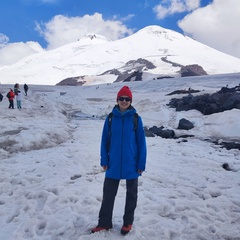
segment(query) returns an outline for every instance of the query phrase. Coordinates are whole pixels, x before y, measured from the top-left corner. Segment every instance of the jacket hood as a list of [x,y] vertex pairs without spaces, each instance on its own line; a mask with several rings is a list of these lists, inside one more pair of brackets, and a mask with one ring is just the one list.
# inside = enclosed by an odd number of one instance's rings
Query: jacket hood
[[128,116],[132,115],[136,113],[136,109],[132,106],[129,107],[125,112],[121,112],[118,105],[115,105],[112,111],[113,114],[117,117]]

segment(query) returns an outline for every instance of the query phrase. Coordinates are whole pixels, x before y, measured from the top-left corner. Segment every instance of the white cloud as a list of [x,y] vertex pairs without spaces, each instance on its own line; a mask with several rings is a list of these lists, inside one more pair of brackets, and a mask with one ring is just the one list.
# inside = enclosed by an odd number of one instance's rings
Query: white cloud
[[58,15],[53,18],[47,23],[37,23],[37,29],[47,42],[48,44],[48,49],[52,49],[77,40],[83,36],[88,33],[95,33],[101,35],[103,35],[108,38],[114,40],[121,38],[125,36],[133,33],[133,31],[125,26],[122,21],[114,20],[103,20],[102,14],[96,13],[92,15],[85,15],[82,17],[67,17],[62,15]]
[[153,10],[156,14],[158,19],[163,19],[168,16],[177,13],[188,12],[193,10],[199,7],[200,5],[200,0],[164,0],[159,3],[159,4],[155,6]]
[[[97,13],[91,15],[85,15],[82,17],[69,17],[58,15],[52,18],[49,22],[45,23],[36,23],[36,29],[44,38],[48,44],[48,49],[56,48],[68,43],[75,41],[82,37],[88,33],[93,33],[97,34],[102,35],[110,39],[115,40],[132,34],[133,30],[127,28],[123,23],[135,16],[133,15],[128,15],[125,19],[117,20],[117,16],[110,20],[104,20],[101,14]],[[39,44],[37,43],[29,45],[29,42],[25,43],[21,42],[8,44],[9,38],[5,35],[0,33],[0,67],[3,66],[12,64],[16,62],[22,58],[35,53],[43,50]],[[44,0],[42,2],[53,2],[56,0]]]
[[[43,50],[39,44],[35,42],[28,42],[26,43],[20,42],[16,43],[12,43],[6,44],[5,45],[1,47],[1,42],[0,45],[0,57],[1,55],[0,62],[0,66],[10,65],[14,63],[23,58],[35,53],[43,51]],[[0,37],[0,42],[1,40],[1,35]]]
[[203,8],[199,8],[187,16],[179,22],[179,26],[186,34],[203,43],[224,52],[240,58],[240,30],[239,26],[240,18],[240,7],[239,0],[214,0],[211,4]]
[[5,35],[1,33],[0,34],[0,48],[4,47],[8,42],[9,40],[9,38]]
[[135,14],[131,14],[127,15],[127,16],[122,18],[121,21],[124,22],[128,21],[135,17]]

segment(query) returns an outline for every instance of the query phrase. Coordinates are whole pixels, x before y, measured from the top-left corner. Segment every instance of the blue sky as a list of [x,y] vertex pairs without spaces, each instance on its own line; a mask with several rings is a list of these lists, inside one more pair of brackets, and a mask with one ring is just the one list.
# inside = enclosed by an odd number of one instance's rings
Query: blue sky
[[[68,17],[82,17],[87,14],[92,16],[95,12],[100,13],[105,21],[110,20],[118,20],[123,22],[123,24],[134,31],[138,30],[149,25],[159,25],[163,27],[182,32],[182,31],[177,25],[177,21],[185,16],[189,12],[178,13],[168,16],[164,19],[157,18],[157,14],[153,11],[153,8],[163,1],[151,0],[122,0],[120,1],[106,0],[40,0],[3,0],[0,4],[0,32],[8,36],[10,42],[29,41],[38,41],[43,47],[47,47],[47,43],[35,28],[36,28],[36,23],[48,23],[55,15],[62,15]],[[208,0],[200,1],[201,6],[205,6],[212,1]]]
[[73,41],[91,32],[103,35],[114,40],[130,35],[144,27],[151,25],[157,25],[183,33],[207,45],[215,48],[226,53],[240,57],[240,32],[238,24],[240,21],[240,8],[239,0],[123,0],[119,1],[109,0],[2,0],[0,3],[0,48],[13,43],[32,41],[37,42],[45,49],[52,49]]

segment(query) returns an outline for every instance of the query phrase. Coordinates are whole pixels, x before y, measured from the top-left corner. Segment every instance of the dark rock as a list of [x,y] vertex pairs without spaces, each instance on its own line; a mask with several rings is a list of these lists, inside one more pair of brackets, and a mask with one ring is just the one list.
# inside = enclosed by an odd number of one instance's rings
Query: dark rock
[[171,139],[175,137],[175,132],[173,130],[167,129],[165,129],[161,131],[158,136],[162,137],[163,138],[169,139],[170,138]]
[[240,150],[240,143],[232,142],[222,142],[221,145],[223,146],[228,150],[232,149],[236,149]]
[[154,126],[148,129],[154,134],[158,136],[160,135],[160,133],[164,127],[160,127],[160,128],[156,126]]
[[181,68],[180,72],[182,77],[194,76],[198,76],[207,75],[207,72],[200,66],[196,64],[192,64],[194,65],[189,65],[181,67]]
[[142,79],[142,73],[143,72],[135,71],[133,73],[128,76],[128,77],[123,80],[123,82],[137,81],[141,81]]
[[232,171],[232,170],[229,165],[228,163],[225,163],[221,166],[227,171]]
[[116,78],[115,82],[120,82],[137,81],[141,81],[142,79],[142,71],[144,70],[153,69],[157,67],[152,63],[149,61],[145,59],[139,58],[140,59],[128,61],[125,65],[120,68],[124,69],[128,69],[127,70],[123,72],[119,72],[117,79]]
[[218,93],[228,93],[226,92],[230,93],[238,91],[240,91],[240,85],[234,87],[233,88],[223,87],[221,89]]
[[122,73],[118,70],[116,69],[113,69],[109,70],[99,75],[104,75],[111,74],[115,75],[119,75]]
[[67,78],[56,84],[58,86],[81,86],[87,81],[81,80],[84,79],[84,76],[80,77],[71,77]]
[[176,137],[177,139],[182,138],[190,138],[195,136],[190,134],[189,134],[186,134],[182,135],[178,135],[180,136]]
[[160,127],[154,126],[150,128],[149,127],[149,131],[150,131],[155,135],[159,136],[163,138],[174,138],[175,136],[175,132],[172,130],[168,129],[164,129],[164,127]]
[[190,94],[187,96],[192,98],[194,96],[190,93],[197,93],[201,91],[199,90],[194,90],[190,88],[187,90],[177,90],[170,93],[166,95],[166,96],[178,94]]
[[176,143],[187,142],[189,141],[187,139],[184,139],[178,142]]
[[148,137],[155,137],[154,133],[150,131],[150,130],[145,127],[144,130],[145,136]]
[[235,93],[231,94],[226,97],[226,100],[223,104],[223,108],[227,110],[230,110],[234,108],[236,104],[240,103],[240,94],[233,94]]
[[139,58],[140,59],[128,61],[125,65],[124,67],[133,67],[138,69],[140,66],[141,70],[143,67],[147,69],[153,69],[157,67],[151,62],[145,59]]
[[230,92],[225,90],[214,93],[212,95],[208,94],[198,95],[199,96],[194,96],[190,94],[187,96],[180,99],[175,98],[171,99],[169,104],[167,105],[170,107],[176,108],[176,111],[186,111],[190,110],[195,109],[199,111],[205,115],[207,115],[233,109],[233,108],[240,109],[240,94],[238,86],[234,88],[231,89],[235,89],[234,92],[230,91]]
[[181,119],[180,120],[178,125],[178,129],[190,130],[190,129],[194,128],[194,127],[193,123],[188,120],[184,118],[183,118]]
[[171,78],[175,78],[172,76],[161,76],[159,77],[153,79],[153,80],[158,79],[156,80],[162,79]]

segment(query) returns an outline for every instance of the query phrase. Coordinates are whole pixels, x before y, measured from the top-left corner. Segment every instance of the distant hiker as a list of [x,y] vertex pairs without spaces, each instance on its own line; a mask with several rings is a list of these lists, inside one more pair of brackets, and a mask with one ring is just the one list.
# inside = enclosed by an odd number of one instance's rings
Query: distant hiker
[[28,87],[28,86],[25,82],[24,87],[25,94],[27,97]]
[[17,93],[16,99],[17,101],[17,108],[19,109],[23,108],[21,107],[22,95],[20,89]]
[[14,92],[16,96],[17,94],[17,93],[20,87],[18,83],[17,82],[14,86]]
[[14,109],[14,100],[13,102],[15,95],[12,89],[10,89],[10,91],[6,94],[8,95],[6,95],[9,100],[9,110],[10,108]]
[[3,96],[0,92],[0,102],[2,102],[3,98]]
[[[123,218],[123,225],[121,229],[121,234],[126,235],[131,230],[134,219],[134,213],[137,205],[138,187],[138,177],[145,171],[146,157],[147,150],[146,149],[146,143],[142,120],[140,116],[136,113],[136,109],[131,105],[132,99],[132,94],[129,87],[125,86],[117,93],[117,105],[113,108],[112,113],[109,114],[105,121],[102,133],[101,146],[101,160],[100,164],[105,172],[106,170],[103,191],[103,197],[99,215],[98,223],[97,227],[91,229],[91,233],[99,232],[103,230],[108,230],[112,228],[112,216],[115,198],[117,193],[119,184],[121,179],[126,179],[126,193],[125,212]],[[137,122],[133,121],[137,115]]]

